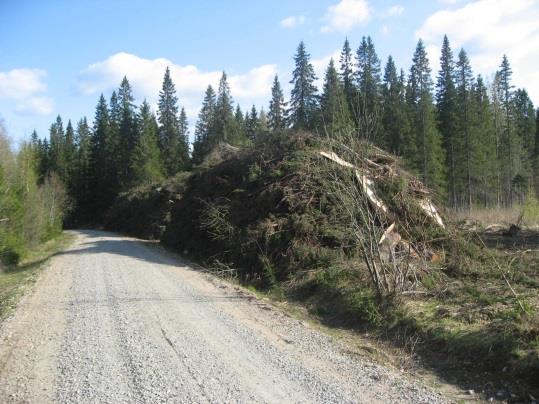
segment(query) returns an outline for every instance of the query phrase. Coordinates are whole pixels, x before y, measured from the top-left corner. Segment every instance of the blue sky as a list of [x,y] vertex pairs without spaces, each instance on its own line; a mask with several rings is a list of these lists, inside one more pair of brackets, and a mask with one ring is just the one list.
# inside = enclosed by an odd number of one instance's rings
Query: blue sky
[[437,69],[441,39],[446,32],[455,51],[462,45],[469,53],[475,72],[490,77],[499,64],[503,53],[507,53],[514,70],[514,84],[528,89],[535,103],[539,101],[539,0],[433,0],[429,1],[369,0],[335,0],[313,1],[302,0],[214,1],[106,1],[0,0],[0,114],[9,133],[16,141],[26,138],[34,128],[43,137],[57,114],[74,121],[85,115],[92,120],[98,96],[102,91],[107,97],[125,74],[131,82],[138,102],[145,98],[155,105],[165,66],[170,66],[181,104],[185,106],[191,123],[195,120],[207,84],[216,85],[222,69],[229,75],[233,98],[245,109],[254,104],[267,108],[272,78],[277,73],[288,92],[293,55],[300,40],[304,40],[320,77],[331,56],[337,55],[347,35],[355,51],[363,35],[371,35],[383,64],[390,53],[400,66],[408,70],[417,39],[421,36],[427,44],[433,70]]

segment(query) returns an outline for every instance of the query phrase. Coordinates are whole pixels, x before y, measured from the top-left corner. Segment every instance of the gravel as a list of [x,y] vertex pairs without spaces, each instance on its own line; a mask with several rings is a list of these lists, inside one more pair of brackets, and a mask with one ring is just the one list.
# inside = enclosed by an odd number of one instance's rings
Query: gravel
[[78,231],[74,245],[53,259],[31,293],[23,300],[13,316],[2,324],[0,331],[0,402],[120,403],[231,402],[274,402],[375,403],[399,402],[432,403],[446,402],[443,397],[396,372],[352,355],[338,342],[234,286],[209,275],[195,271],[176,257],[135,239],[97,231]]

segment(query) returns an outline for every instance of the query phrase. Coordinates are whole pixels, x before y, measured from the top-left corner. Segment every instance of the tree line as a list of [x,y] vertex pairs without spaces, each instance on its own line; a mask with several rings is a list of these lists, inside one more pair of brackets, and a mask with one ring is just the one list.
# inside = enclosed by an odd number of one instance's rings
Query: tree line
[[29,143],[23,145],[16,154],[11,146],[2,124],[0,122],[0,270],[3,264],[14,265],[29,252],[33,247],[58,235],[62,230],[63,217],[67,203],[67,196],[63,185],[56,174],[52,172],[48,174],[40,180],[38,176],[38,167],[39,161],[38,150]]
[[466,51],[462,48],[455,57],[447,36],[443,39],[439,71],[434,81],[424,43],[419,39],[408,72],[398,68],[393,58],[389,56],[383,69],[371,38],[363,37],[355,53],[346,38],[338,61],[331,60],[325,72],[321,90],[315,84],[317,78],[304,43],[300,43],[295,53],[290,96],[286,102],[278,76],[274,77],[268,109],[252,107],[244,112],[234,100],[224,71],[216,91],[210,84],[205,92],[195,128],[193,145],[189,144],[188,123],[185,111],[180,105],[169,68],[165,72],[155,114],[146,101],[136,107],[129,80],[125,77],[107,102],[103,94],[99,97],[93,122],[83,118],[73,126],[70,120],[65,128],[60,115],[51,126],[48,139],[40,139],[33,133],[31,144],[38,156],[38,174],[41,181],[53,171],[62,180],[74,202],[75,216],[84,221],[98,220],[120,191],[140,184],[158,181],[203,163],[206,156],[222,141],[237,146],[247,146],[270,133],[288,130],[308,130],[320,136],[345,137],[351,135],[364,138],[401,157],[407,167],[438,193],[452,208],[470,208],[474,206],[510,206],[539,191],[539,115],[525,89],[515,89],[512,83],[512,70],[505,54],[491,83],[473,72]]

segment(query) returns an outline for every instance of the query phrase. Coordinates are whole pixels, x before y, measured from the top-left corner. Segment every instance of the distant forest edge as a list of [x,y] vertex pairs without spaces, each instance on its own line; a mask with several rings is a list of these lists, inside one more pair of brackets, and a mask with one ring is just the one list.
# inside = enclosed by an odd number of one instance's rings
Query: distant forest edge
[[118,90],[113,92],[109,101],[101,94],[92,124],[84,117],[73,126],[70,120],[65,128],[60,115],[51,126],[48,139],[40,139],[34,130],[30,143],[22,147],[23,153],[33,153],[39,185],[54,173],[60,178],[73,202],[73,217],[82,222],[98,222],[120,192],[137,185],[161,180],[201,164],[217,144],[225,142],[235,146],[247,146],[264,136],[288,130],[307,130],[319,136],[343,137],[356,134],[401,157],[406,166],[452,208],[491,207],[507,207],[535,197],[539,191],[539,115],[525,89],[515,89],[511,82],[512,72],[508,58],[504,54],[499,68],[490,84],[480,75],[475,76],[465,49],[461,49],[456,58],[446,36],[443,41],[440,59],[440,69],[434,84],[424,43],[418,40],[409,74],[398,68],[390,55],[383,71],[371,37],[363,37],[355,53],[346,39],[338,62],[331,60],[326,70],[322,90],[315,86],[316,76],[304,43],[300,43],[294,56],[295,68],[292,75],[290,98],[286,101],[277,75],[274,80],[268,109],[257,111],[254,106],[245,112],[235,104],[224,71],[216,91],[210,85],[206,90],[196,125],[192,149],[189,144],[187,116],[180,105],[168,68],[165,72],[156,115],[146,101],[136,107],[128,79],[124,77]]

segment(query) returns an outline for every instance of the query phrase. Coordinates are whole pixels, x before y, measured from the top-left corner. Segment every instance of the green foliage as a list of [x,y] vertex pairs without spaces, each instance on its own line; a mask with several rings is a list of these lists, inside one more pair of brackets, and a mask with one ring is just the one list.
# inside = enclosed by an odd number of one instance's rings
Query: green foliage
[[293,85],[290,100],[290,120],[291,126],[295,129],[313,129],[317,124],[316,120],[317,116],[318,105],[317,94],[318,90],[314,84],[316,77],[313,66],[310,62],[310,56],[306,50],[305,45],[302,40],[298,46],[296,53],[294,57],[295,66],[290,83]]

